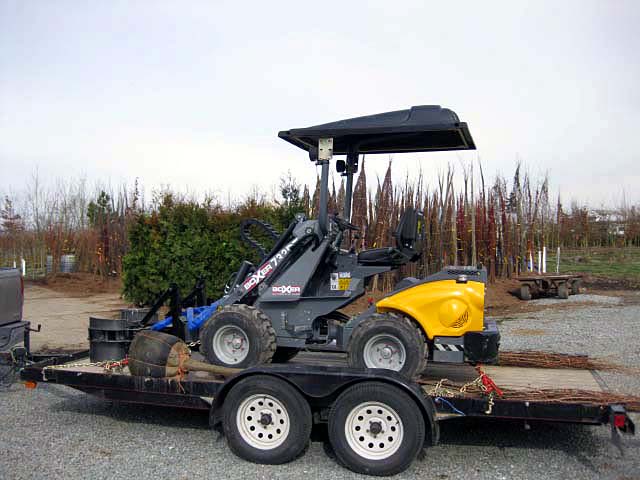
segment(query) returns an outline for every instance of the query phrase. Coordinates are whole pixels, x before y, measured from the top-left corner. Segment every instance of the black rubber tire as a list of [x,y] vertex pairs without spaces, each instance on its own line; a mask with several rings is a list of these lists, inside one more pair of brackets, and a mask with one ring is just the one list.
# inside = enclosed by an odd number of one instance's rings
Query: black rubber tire
[[363,355],[363,351],[367,341],[375,335],[383,333],[392,334],[401,341],[404,346],[406,354],[406,360],[399,373],[410,379],[416,377],[422,373],[426,367],[428,354],[428,350],[425,338],[421,330],[408,318],[392,313],[376,313],[359,324],[354,330],[348,346],[348,363],[350,367],[360,369],[367,369]]
[[275,352],[272,358],[272,363],[285,363],[292,359],[299,353],[300,349],[293,347],[277,347]]
[[[303,453],[309,444],[312,425],[312,418],[310,406],[304,397],[297,390],[284,380],[265,375],[255,375],[242,380],[233,387],[225,399],[223,417],[223,429],[230,449],[238,456],[248,461],[260,464],[282,464],[293,460]],[[284,442],[275,448],[268,450],[259,449],[248,444],[243,438],[238,429],[236,418],[238,409],[243,401],[250,396],[262,394],[270,395],[282,403],[285,407],[290,420],[289,432]]]
[[520,286],[519,297],[522,300],[526,301],[531,300],[532,297],[531,292],[530,286],[526,284],[524,284]]
[[569,295],[569,289],[567,283],[562,283],[557,286],[557,294],[558,298],[563,299],[568,299]]
[[572,281],[571,285],[570,294],[573,295],[579,294],[582,283],[581,279],[576,279]]
[[[242,304],[236,304],[223,307],[214,314],[203,326],[200,331],[200,351],[211,364],[237,368],[246,368],[256,365],[270,362],[276,350],[276,336],[270,320],[266,315],[255,307]],[[241,362],[234,364],[229,364],[218,358],[213,347],[213,340],[216,332],[225,325],[235,325],[243,330],[249,340],[249,350],[245,359]]]
[[[379,382],[364,382],[351,387],[343,392],[334,403],[329,416],[328,429],[329,439],[339,463],[357,473],[380,476],[394,475],[407,469],[418,455],[424,446],[426,428],[419,408],[415,401],[405,392],[395,386]],[[394,409],[402,421],[403,431],[403,437],[401,445],[397,451],[387,458],[378,460],[364,458],[350,446],[345,435],[347,419],[351,411],[359,405],[370,401],[384,404]]]

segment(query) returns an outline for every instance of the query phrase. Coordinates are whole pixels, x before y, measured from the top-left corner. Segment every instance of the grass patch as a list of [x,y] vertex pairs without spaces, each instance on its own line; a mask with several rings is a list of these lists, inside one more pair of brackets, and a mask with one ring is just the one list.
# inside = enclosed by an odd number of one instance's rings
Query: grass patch
[[[580,250],[561,250],[560,259],[560,273],[587,273],[592,275],[640,282],[640,247],[613,248],[609,247],[594,247]],[[555,252],[549,252],[547,262],[547,272],[555,272],[556,260]]]

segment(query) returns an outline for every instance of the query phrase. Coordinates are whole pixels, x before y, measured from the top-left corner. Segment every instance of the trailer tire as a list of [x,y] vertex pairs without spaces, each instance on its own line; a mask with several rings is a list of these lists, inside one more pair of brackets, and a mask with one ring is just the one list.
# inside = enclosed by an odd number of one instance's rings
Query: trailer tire
[[414,399],[398,387],[380,382],[364,382],[349,388],[340,395],[333,405],[329,416],[328,431],[329,439],[338,460],[345,467],[357,473],[381,476],[394,475],[407,469],[418,455],[424,445],[426,428],[419,408]]
[[580,289],[583,282],[579,279],[575,279],[571,284],[571,288],[570,293],[571,295],[575,295],[580,293]]
[[531,300],[532,297],[531,292],[530,286],[527,284],[522,284],[520,288],[519,295],[520,299],[526,301]]
[[308,401],[292,386],[283,380],[265,375],[257,375],[241,380],[231,389],[224,401],[223,428],[230,449],[238,456],[248,461],[261,464],[282,464],[293,460],[303,453],[309,444],[312,425],[312,416]]
[[272,358],[272,363],[285,363],[292,359],[299,353],[300,349],[295,347],[277,347],[275,352]]
[[204,324],[200,331],[200,350],[210,364],[239,368],[246,368],[256,365],[270,362],[276,349],[276,336],[270,320],[263,312],[252,306],[241,304],[235,304],[221,308]]
[[[356,326],[350,340],[348,350],[348,362],[350,367],[359,369],[376,368],[386,368],[397,371],[404,376],[411,379],[421,374],[426,369],[428,350],[425,338],[421,330],[409,318],[388,312],[373,314]],[[390,357],[388,361],[391,368],[385,366],[388,358],[384,358],[384,346],[379,358],[372,357],[379,345],[384,345],[389,344]]]
[[564,283],[560,283],[557,287],[557,296],[561,299],[568,299],[569,295],[569,290],[566,282],[562,282]]

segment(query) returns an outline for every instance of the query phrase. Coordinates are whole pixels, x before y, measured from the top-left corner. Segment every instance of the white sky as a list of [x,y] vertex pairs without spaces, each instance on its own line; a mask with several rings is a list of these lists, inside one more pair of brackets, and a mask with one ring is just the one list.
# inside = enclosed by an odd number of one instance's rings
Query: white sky
[[[277,131],[424,104],[439,104],[454,110],[469,125],[479,151],[395,157],[395,178],[416,172],[420,162],[431,179],[449,163],[481,157],[487,176],[500,172],[511,178],[516,158],[521,158],[534,175],[549,171],[553,191],[595,206],[601,204],[640,203],[640,33],[640,1],[484,1],[248,2],[131,0],[127,1],[48,1],[0,0],[0,189],[21,189],[37,166],[42,177],[85,176],[90,180],[131,181],[137,176],[149,188],[168,183],[175,189],[241,196],[255,184],[270,191],[288,169],[301,181],[314,183],[316,171],[303,152],[277,138]],[[384,172],[387,160],[368,158],[368,179]]]

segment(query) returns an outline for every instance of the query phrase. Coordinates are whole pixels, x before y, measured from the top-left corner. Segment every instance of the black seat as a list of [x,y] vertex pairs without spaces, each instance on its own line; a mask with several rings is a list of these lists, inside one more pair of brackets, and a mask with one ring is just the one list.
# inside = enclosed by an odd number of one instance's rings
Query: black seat
[[415,248],[416,242],[422,235],[422,221],[423,215],[412,208],[407,208],[400,219],[400,221],[393,235],[396,240],[396,247],[388,247],[376,248],[362,251],[358,255],[358,263],[363,265],[372,266],[399,266],[417,260],[420,256],[421,252]]

